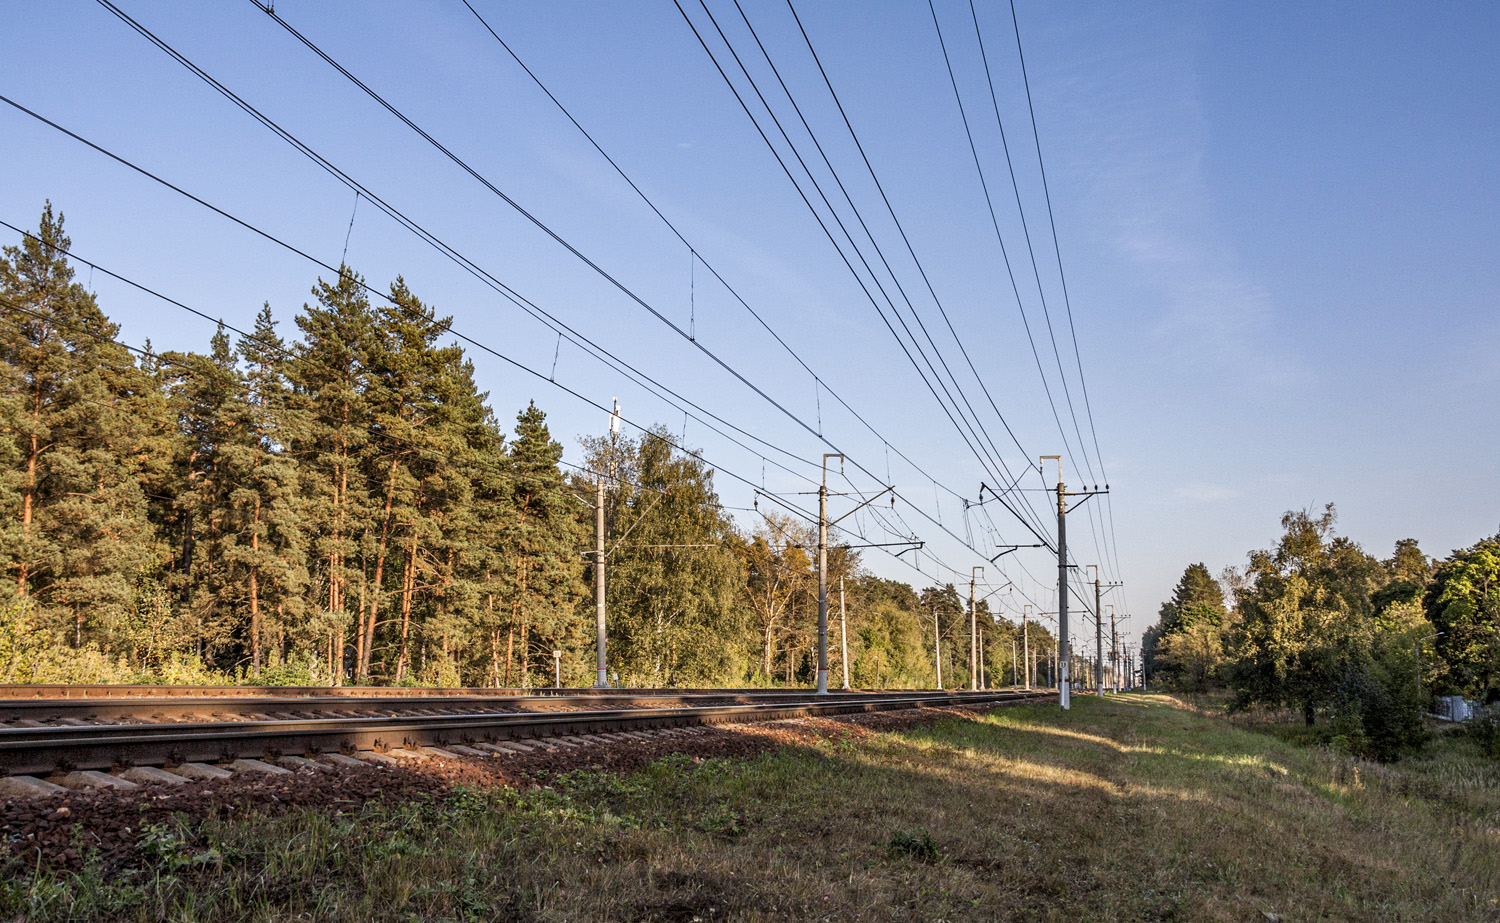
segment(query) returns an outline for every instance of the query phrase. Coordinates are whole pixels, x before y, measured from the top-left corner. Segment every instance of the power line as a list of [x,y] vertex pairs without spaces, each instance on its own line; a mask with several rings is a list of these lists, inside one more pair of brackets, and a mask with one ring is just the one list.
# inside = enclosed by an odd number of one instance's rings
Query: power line
[[[1038,369],[1047,398],[1064,443],[1064,449],[1075,469],[1079,470],[1077,463],[1073,457],[1071,448],[1041,362],[1034,338],[1032,334],[1005,243],[998,225],[998,221],[966,112],[951,63],[933,2],[929,0],[929,5],[943,58],[955,96],[962,122],[981,185],[982,190],[1016,301]],[[1066,394],[1066,379],[1061,366],[1060,357],[1056,356],[1055,337],[1053,343],[1055,357],[1058,363],[1059,371]],[[1051,327],[1044,296],[1042,304],[1050,335]],[[1019,194],[1017,190],[1017,201],[1019,206]],[[1041,288],[1038,278],[1039,293]]]
[[[1028,110],[1048,214],[1049,222],[1070,331],[1089,424],[1100,471],[1108,489],[1108,479],[1099,445],[1077,338],[1052,204],[1050,200],[1050,189],[1046,176],[1044,160],[1022,44],[1014,0],[1010,0],[1013,28],[1028,106]],[[1106,494],[1106,504],[1110,525],[1110,541],[1115,557],[1114,567],[1117,578],[1119,574],[1117,541],[1114,536],[1112,502]],[[975,15],[976,35],[980,29]]]
[[[891,265],[879,244],[875,239],[858,207],[854,202],[843,182],[839,177],[838,172],[833,166],[826,152],[803,112],[794,95],[789,88],[754,28],[739,3],[735,0],[735,5],[752,38],[766,61],[783,92],[786,96],[803,127],[812,141],[829,173],[833,178],[845,200],[849,205],[865,234],[869,239],[886,271],[890,276],[898,291],[928,343],[932,348],[934,354],[958,392],[970,414],[991,448],[1002,470],[1010,473],[1004,462],[1002,454],[984,429],[983,425],[959,382],[944,358],[941,351],[929,332]],[[959,345],[964,357],[968,361],[968,355],[952,326],[920,260],[916,255],[914,250],[881,185],[877,176],[864,153],[863,147],[845,114],[844,119],[845,125],[860,152],[866,167],[875,183],[877,189],[880,193],[909,253],[919,272],[930,294],[948,326],[949,331]],[[708,14],[716,29],[724,40],[738,63],[738,56],[713,17],[706,4],[700,0],[700,4]],[[844,110],[825,73],[823,79],[842,115]],[[1007,431],[1015,441],[1015,437],[1008,424],[991,399],[990,403]],[[808,46],[821,72],[822,66],[809,40]],[[969,364],[970,370],[984,389],[984,385],[970,360]],[[754,88],[754,79],[741,67]],[[1024,449],[1016,439],[1016,446],[1025,454]],[[795,9],[791,10],[795,18]],[[987,388],[984,393],[989,396]],[[788,137],[788,144],[792,143]],[[757,95],[760,95],[757,88]],[[764,97],[761,97],[764,104]]]
[[366,85],[309,39],[304,36],[271,9],[253,0],[250,1],[326,62],[447,157],[556,241],[601,276],[685,339],[692,343],[727,371],[831,448],[839,448],[772,398],[726,362],[710,351],[589,258],[503,192],[372,89]]
[[[214,207],[210,205],[206,202],[196,197],[192,196],[179,188],[171,185],[170,183],[166,183],[159,178],[142,170],[129,162],[124,160],[97,146],[91,143],[71,132],[68,132],[56,124],[44,119],[40,119],[53,127],[63,131],[76,139],[81,141],[86,144],[115,159],[119,161],[123,164],[137,170],[139,172],[141,172],[149,177],[168,186],[181,194],[187,195],[188,197],[193,199],[199,203],[222,215],[222,216],[230,218],[250,230],[265,237],[270,240],[288,248],[298,253],[306,258],[311,259],[307,254],[303,253],[295,248],[285,244],[284,242],[277,240],[267,235],[255,228],[251,226],[246,223],[234,218],[221,210]],[[484,344],[478,343],[469,338],[465,337],[461,334],[458,334],[455,330],[455,335],[465,340],[480,349],[493,353],[494,351],[490,349],[486,346]],[[15,106],[28,114],[33,115],[34,117],[41,118],[23,107],[21,107],[9,100],[3,100]],[[921,508],[914,505],[913,508],[930,521],[932,521],[932,517],[925,512]],[[873,473],[869,471],[862,466],[855,462],[856,467],[858,467],[868,475],[874,477]],[[514,360],[509,359],[508,357],[501,356],[499,357],[503,359],[508,362],[519,365],[519,363],[515,363]],[[319,261],[313,260],[331,271],[334,271],[332,267],[322,263]],[[538,373],[530,369],[526,369],[529,373],[538,375],[538,377],[545,377],[547,376],[542,376]],[[882,439],[882,442],[887,445],[888,448],[891,447],[888,440]],[[898,455],[900,455],[910,463],[910,459],[906,458],[906,456],[898,451]],[[945,487],[944,489],[949,490],[949,492],[955,496],[959,496],[958,494],[949,489]],[[756,453],[764,462],[765,458],[764,455],[760,455]],[[751,483],[746,479],[740,478],[747,483]],[[808,428],[805,423],[801,423],[805,427],[803,428]],[[600,405],[594,404],[597,408]],[[948,534],[952,535],[951,530]],[[381,293],[377,292],[377,296]],[[954,536],[955,540],[958,537]],[[576,395],[580,397],[582,395]],[[917,467],[914,464],[913,467]],[[945,529],[944,531],[950,531]],[[971,546],[971,550],[974,550]],[[961,538],[959,541],[962,542]],[[799,423],[802,421],[798,421]]]
[[[799,457],[773,442],[754,435],[719,416],[646,374],[514,290],[347,174],[178,52],[171,46],[106,0],[98,1],[132,28],[339,181],[374,204],[390,217],[476,278],[571,343],[636,383],[655,396],[685,412],[680,402],[776,452],[813,467],[816,463]],[[701,418],[696,418],[715,432],[739,443]],[[785,471],[810,482],[809,478],[777,464]]]
[[[1048,320],[1049,338],[1051,335],[1050,313],[1047,308],[1045,291],[1040,275],[1025,213],[1002,119],[1000,115],[996,90],[974,4],[970,0],[971,18],[986,77],[993,111],[999,131],[1015,198],[1036,283],[1044,314]],[[929,6],[952,85],[969,142],[985,193],[987,204],[989,200],[988,189],[972,135],[969,131],[969,126],[962,99],[948,54],[935,8],[929,0]],[[1078,364],[1080,381],[1083,385],[1089,422],[1095,450],[1095,456],[1099,460],[1101,474],[1104,470],[1102,457],[1099,453],[1097,435],[1093,422],[1091,408],[1087,404],[1087,392],[1078,349],[1077,338],[1069,301],[1068,306],[1069,327],[1075,349],[1075,360]],[[1055,336],[1052,340],[1053,350],[1070,413],[1084,458],[1084,462],[1092,478],[1093,472],[1077,421],[1066,379],[1066,374],[1057,351]],[[1111,565],[1111,570],[1118,576],[1117,550],[1114,550],[1112,534],[1109,541],[1101,542],[1093,511],[1091,508],[1089,514],[1092,533],[1096,548],[1104,564]],[[1055,222],[1050,202],[1050,192],[1046,192],[1049,219],[1065,298],[1067,294],[1065,278],[1062,274],[1061,256],[1057,241]],[[1034,139],[1038,152],[1039,166],[1042,165],[1040,145],[1036,127],[1034,110],[1032,106],[1028,81],[1027,86],[1027,98],[1031,115]],[[1049,402],[1051,401],[1050,391],[1033,343],[1033,350],[1044,385],[1048,392]],[[990,209],[997,236],[1000,237],[998,224],[994,219],[992,203]],[[1042,176],[1045,192],[1046,186],[1044,165],[1042,168]],[[1021,49],[1017,25],[1018,53]],[[1054,403],[1053,409],[1055,420],[1058,414]],[[1067,444],[1067,436],[1063,432],[1065,448]],[[1021,61],[1024,79],[1024,57]],[[1112,552],[1115,556],[1113,564],[1110,559]],[[1014,4],[1012,3],[1013,20],[1015,15]],[[1061,420],[1057,419],[1059,427],[1061,433]],[[1078,465],[1074,459],[1075,471]],[[1004,247],[1002,239],[1001,245],[1003,253]],[[1018,307],[1020,302],[1017,292]],[[1025,313],[1023,308],[1022,313],[1024,319]]]
[[1104,471],[1102,457],[1098,448],[1097,433],[1094,426],[1076,335],[1056,228],[1037,125],[1022,48],[1014,0],[1010,4],[1019,57],[1041,175],[1054,245],[1071,334],[1088,416],[1095,445],[1095,453],[1100,462],[1101,473],[1108,482],[1107,475]]
[[[931,371],[938,384],[953,405],[952,410],[943,400],[911,354],[905,343],[897,333],[874,297],[843,249],[809,199],[779,153],[755,117],[697,28],[679,2],[674,3],[732,92],[754,124],[758,132],[796,188],[799,194],[822,228],[868,299],[876,309],[882,320],[901,346],[904,353],[957,430],[964,441],[981,465],[994,476],[994,472],[986,458],[982,439],[960,409],[940,376],[897,308],[895,304],[849,231],[812,173],[797,147],[766,100],[757,85],[710,13],[710,20],[753,90],[800,165],[835,223],[848,241],[875,286],[890,307],[892,312],[911,340],[918,353]],[[963,431],[966,427],[970,430],[967,434]],[[959,417],[953,416],[956,410]],[[835,172],[834,179],[839,181]],[[963,423],[958,422],[963,418]]]
[[[293,245],[235,216],[122,157],[100,146],[4,96],[0,96],[0,100],[119,163],[235,223],[268,241],[277,245],[338,276],[346,275],[347,268],[336,268]],[[454,336],[519,368],[544,378],[548,377],[518,363],[449,325],[446,330]],[[700,423],[749,452],[790,474],[811,482],[811,479],[769,459],[723,432],[706,420],[698,418]],[[102,267],[84,260],[79,260],[141,290],[181,307],[186,307],[147,288],[110,272]],[[361,288],[388,302],[389,296],[355,276],[354,280]],[[778,447],[773,447],[779,452],[809,465],[816,464]],[[186,309],[200,316],[206,316],[201,312],[191,309]],[[749,437],[761,442],[766,441],[747,433]],[[608,412],[609,408],[596,404],[593,405]],[[670,399],[662,398],[669,404],[673,403]],[[7,223],[7,227],[15,228]],[[671,391],[662,386],[663,390]],[[378,200],[372,196],[372,201]]]
[[[115,161],[185,197],[261,237],[331,272],[343,275],[344,271],[339,270],[265,231],[219,208],[112,152],[53,122],[6,97],[0,95],[0,100]],[[543,374],[485,344],[450,328],[449,332],[478,349],[496,357],[524,372],[543,380],[606,414],[611,409],[554,380],[552,376]],[[207,315],[157,292],[149,287],[112,272],[97,264],[69,254],[74,258],[162,300],[202,317]],[[810,520],[812,514],[768,493],[761,493],[768,498]],[[378,298],[389,301],[391,297],[352,276],[352,281]],[[754,489],[754,482],[720,465],[715,468]],[[701,453],[695,453],[669,439],[662,440],[683,453],[702,458]],[[941,524],[919,507],[907,501],[920,515],[942,528]],[[646,433],[648,428],[626,418],[621,418],[631,426]],[[853,459],[849,462],[873,478],[873,474]],[[768,461],[765,456],[756,454],[764,462]],[[17,231],[29,236],[29,232]],[[944,529],[951,536],[952,532]]]
[[[913,247],[863,147],[820,59],[792,3],[788,0],[788,7],[837,108],[886,207],[934,302],[937,306],[950,333],[955,339],[971,372],[980,385],[986,399],[1029,466],[1030,453],[1021,444],[1013,429],[1000,411],[988,388],[979,374],[937,295],[925,269],[916,255]],[[736,4],[753,36],[755,33],[737,0]],[[1001,465],[1008,475],[1012,474],[1002,460]],[[770,57],[766,55],[768,63],[772,63]],[[778,82],[782,78],[777,72]],[[1017,478],[1012,475],[1012,482]],[[756,40],[760,46],[759,36]],[[773,73],[776,67],[772,64]],[[765,53],[764,45],[761,51]]]
[[[606,411],[610,409],[563,384],[550,379],[516,360],[502,354],[486,345],[458,335],[472,345],[536,377],[546,381],[553,386],[601,411]],[[129,278],[77,257],[59,248],[59,252],[93,267],[142,291],[199,316],[207,316],[202,312],[187,306]],[[97,340],[114,344],[137,354],[162,361],[191,373],[191,367],[149,350],[134,346],[83,327],[78,327],[83,333]],[[746,485],[754,488],[753,482],[722,465],[712,463],[699,453],[692,452],[684,446],[657,434],[657,438],[662,438],[663,442],[682,453],[710,463],[713,468]],[[814,514],[799,507],[794,503],[775,493],[761,489],[757,493],[810,522],[814,520]],[[390,442],[420,451],[426,447],[417,445],[388,433],[381,432],[378,435]],[[13,309],[34,317],[46,318],[39,313],[0,296],[0,301]],[[557,463],[595,477],[604,476],[584,467],[565,462],[559,459]],[[648,428],[626,417],[620,416],[622,421],[644,433],[651,432]],[[487,466],[507,479],[515,479],[519,477],[491,464]],[[843,526],[837,526],[839,530],[846,532],[859,538],[864,541],[869,541],[865,536]],[[392,299],[378,291],[360,283],[367,290],[388,301]],[[289,357],[293,356],[283,348],[282,352]],[[22,234],[36,238],[28,232],[21,231]],[[482,467],[486,467],[478,459],[474,461]],[[127,408],[110,405],[120,410],[127,410]],[[900,558],[896,556],[896,560],[907,563]],[[12,228],[8,223],[0,222]],[[636,485],[642,489],[651,489]],[[947,568],[957,572],[955,568]]]
[[[989,468],[984,456],[964,432],[964,428],[953,415],[953,412],[938,394],[936,390],[917,364],[905,342],[895,330],[861,276],[855,269],[842,247],[812,203],[780,153],[767,135],[756,116],[751,111],[746,101],[727,74],[714,53],[708,46],[706,41],[695,25],[682,7],[680,3],[676,3],[678,10],[720,74],[726,84],[749,118],[776,160],[790,180],[807,207],[832,244],[846,266],[854,277],[864,293],[904,352],[921,378],[958,431],[961,437],[983,466],[987,469]],[[874,274],[863,257],[853,239],[832,207],[817,181],[812,175],[801,155],[773,111],[766,102],[752,78],[739,59],[732,46],[723,35],[715,21],[715,29],[719,32],[721,39],[724,39],[730,53],[734,58],[762,103],[766,108],[768,114],[792,150],[793,154],[796,158],[826,206],[829,208],[832,218],[849,241],[872,276],[872,280],[891,305],[893,313],[896,313],[898,321],[905,327],[905,321],[895,309],[894,304],[885,292],[878,279],[874,278]],[[913,345],[917,346],[919,354],[923,355],[924,360],[931,364],[913,337]],[[941,523],[924,513],[925,517],[941,527]],[[946,386],[939,377],[939,386],[946,390]],[[961,495],[955,493],[950,490],[953,495],[961,498]],[[991,470],[991,476],[996,476],[996,472]],[[933,373],[936,378],[937,373],[934,368]],[[837,182],[837,176],[835,171],[835,179]],[[712,21],[712,13],[709,17]]]
[[[731,295],[821,387],[826,391],[889,450],[894,450],[899,457],[926,479],[938,483],[927,472],[880,433],[820,376],[793,348],[742,296],[685,236],[567,108],[515,51],[468,1],[464,0],[465,5],[487,31],[536,85],[651,210]],[[953,497],[961,498],[960,494],[941,484]]]
[[354,75],[278,15],[270,5],[263,5],[257,0],[249,0],[312,51],[458,166],[609,283],[628,298],[643,308],[756,394],[813,435],[821,437],[817,430],[788,409],[710,350],[559,234],[495,185]]

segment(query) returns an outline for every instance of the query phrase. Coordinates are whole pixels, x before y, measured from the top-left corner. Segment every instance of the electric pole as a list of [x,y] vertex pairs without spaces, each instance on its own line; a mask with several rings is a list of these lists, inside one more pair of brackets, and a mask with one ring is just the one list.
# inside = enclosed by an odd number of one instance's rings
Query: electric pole
[[977,690],[979,686],[977,671],[979,659],[977,647],[978,639],[977,613],[975,597],[977,573],[981,573],[985,570],[983,566],[974,566],[971,571],[970,615],[971,619],[970,656],[971,690]]
[[1025,688],[1030,691],[1032,684],[1032,672],[1031,655],[1029,647],[1028,616],[1031,605],[1026,603],[1023,607],[1023,650],[1026,667]]
[[[608,688],[606,649],[606,575],[604,479],[602,472],[596,475],[595,510],[596,539],[594,556],[595,562],[596,648],[596,679],[595,688]],[[616,445],[619,433],[621,417],[618,399],[614,398],[609,424],[611,448]],[[614,473],[618,477],[618,468]]]
[[1110,612],[1111,630],[1111,645],[1110,666],[1111,674],[1110,678],[1112,690],[1116,693],[1120,692],[1119,673],[1119,659],[1117,625],[1113,605],[1107,606]]
[[938,615],[934,600],[929,603],[929,608],[932,613],[934,622],[934,648],[936,683],[937,690],[943,690],[941,670],[940,635]]
[[827,535],[828,528],[827,515],[827,499],[826,470],[829,454],[823,454],[823,477],[819,490],[818,571],[818,657],[816,691],[819,695],[827,694]]
[[[1095,574],[1094,584],[1095,592],[1094,618],[1096,627],[1095,676],[1096,688],[1096,694],[1101,697],[1106,696],[1106,686],[1104,680],[1104,662],[1102,640],[1102,630],[1103,614],[1102,593],[1106,590],[1111,590],[1123,585],[1120,581],[1102,585],[1099,575],[1098,565],[1087,565]],[[1112,636],[1114,631],[1112,619]]]
[[[1061,456],[1042,456],[1040,461],[1055,460],[1058,464],[1057,503],[1058,533],[1057,537],[1059,625],[1058,644],[1061,649],[1067,650],[1069,642],[1067,612],[1067,581],[1066,530],[1067,496],[1061,474]],[[1060,707],[1065,710],[1070,708],[1069,670],[1066,658],[1060,656],[1061,666],[1058,682]]]
[[1057,551],[1058,555],[1059,647],[1066,653],[1059,656],[1061,671],[1059,678],[1059,697],[1061,709],[1070,709],[1071,650],[1067,620],[1068,570],[1066,543],[1066,516],[1069,511],[1066,498],[1070,496],[1082,497],[1074,507],[1082,504],[1095,495],[1108,492],[1108,484],[1104,491],[1094,490],[1067,492],[1062,478],[1060,456],[1041,456],[1041,460],[1055,460],[1058,464],[1057,501],[1058,529]]
[[982,653],[984,649],[983,644],[983,633],[982,628],[979,631],[979,641],[981,653],[979,657],[979,679],[978,688],[982,690],[987,688],[985,669],[984,658]]
[[1094,612],[1096,628],[1096,647],[1095,670],[1096,694],[1104,698],[1105,691],[1103,671],[1104,665],[1102,654],[1102,614],[1101,587],[1097,565],[1091,565],[1095,573],[1095,603]]
[[597,476],[596,481],[595,512],[596,537],[595,550],[595,574],[596,636],[596,668],[597,674],[595,689],[608,687],[606,657],[606,597],[605,574],[605,520],[604,481],[602,476]]
[[819,491],[818,553],[817,557],[818,579],[818,642],[817,695],[827,695],[828,664],[827,649],[828,619],[827,539],[829,526],[835,524],[888,492],[894,493],[894,487],[885,488],[838,519],[830,523],[827,516],[827,461],[831,458],[839,458],[842,465],[844,458],[840,453],[823,453],[823,476]]
[[840,613],[842,660],[842,689],[850,690],[849,675],[849,668],[847,644],[847,630],[845,600],[844,575],[840,575]]

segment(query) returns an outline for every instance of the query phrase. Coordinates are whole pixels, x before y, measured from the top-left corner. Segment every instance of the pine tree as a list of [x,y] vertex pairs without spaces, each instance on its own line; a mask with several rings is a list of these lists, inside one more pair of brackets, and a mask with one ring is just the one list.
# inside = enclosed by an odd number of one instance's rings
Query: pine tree
[[509,686],[513,652],[519,652],[519,678],[523,686],[530,684],[531,666],[540,648],[533,649],[533,640],[562,644],[571,634],[582,636],[583,625],[574,608],[582,592],[580,551],[584,548],[585,534],[579,523],[576,506],[558,465],[563,448],[551,438],[542,412],[532,403],[518,415],[515,436],[508,453],[515,517],[503,537],[511,553],[514,578],[511,595],[511,616],[508,632],[505,682]]
[[159,447],[166,421],[150,417],[152,384],[125,349],[113,342],[120,332],[99,309],[92,295],[76,282],[65,253],[72,245],[49,202],[42,212],[38,230],[0,255],[0,306],[4,319],[0,348],[6,398],[2,405],[5,449],[0,455],[10,465],[0,498],[7,502],[3,562],[9,578],[8,592],[39,606],[60,628],[64,618],[75,646],[94,636],[105,643],[133,611],[136,578],[155,569],[158,549],[139,475],[145,456]]
[[274,648],[273,664],[283,662],[288,629],[302,642],[307,575],[303,509],[298,499],[299,467],[288,447],[305,424],[293,406],[285,371],[288,353],[267,303],[257,315],[254,331],[236,344],[236,354],[241,367],[240,388],[227,408],[227,439],[221,450],[221,463],[229,489],[225,499],[224,558],[235,588],[234,599],[243,613],[241,638],[248,649],[251,670],[258,676],[267,660],[264,651],[269,625],[281,641]]
[[481,415],[469,424],[467,436],[468,451],[463,460],[471,487],[470,505],[464,532],[463,572],[465,601],[469,609],[472,636],[483,643],[473,654],[479,684],[497,687],[504,683],[505,664],[501,652],[501,637],[508,625],[506,601],[515,591],[508,577],[510,557],[503,541],[515,528],[519,513],[512,499],[514,485],[506,455],[505,434],[501,432],[483,396],[473,386],[473,368],[465,361],[464,375],[480,406]]
[[460,555],[466,550],[467,512],[472,492],[465,461],[475,426],[488,415],[457,345],[439,346],[452,318],[439,318],[398,278],[391,288],[390,303],[378,311],[379,347],[374,354],[373,374],[381,386],[371,394],[372,421],[379,438],[370,445],[372,483],[379,477],[384,498],[374,559],[373,596],[363,649],[367,658],[373,645],[377,606],[385,590],[385,561],[393,541],[399,545],[402,562],[398,599],[400,616],[394,680],[404,682],[410,666],[413,621],[425,601],[428,619],[436,612],[443,624],[426,625],[424,651],[437,639],[444,675],[457,675],[455,651],[467,634],[452,605],[461,594],[459,584]]
[[178,543],[169,587],[177,593],[180,611],[187,616],[200,651],[212,657],[227,652],[234,632],[233,600],[226,597],[227,587],[223,566],[224,534],[231,481],[223,465],[223,452],[229,441],[230,407],[241,389],[229,339],[221,323],[212,337],[208,354],[163,353],[158,377],[167,392],[169,405],[184,437],[179,442],[174,464],[176,471],[175,507]]
[[301,479],[301,500],[310,512],[306,518],[314,561],[309,568],[320,588],[322,615],[320,629],[326,644],[324,660],[333,683],[343,681],[346,633],[351,621],[349,607],[351,590],[357,600],[366,589],[359,564],[360,543],[369,526],[369,496],[360,465],[370,440],[370,374],[375,333],[368,301],[360,276],[345,268],[334,284],[320,280],[313,290],[318,306],[305,306],[296,322],[303,336],[286,371],[294,389],[296,407],[308,414],[305,430],[294,435],[293,452],[303,460],[307,476]]

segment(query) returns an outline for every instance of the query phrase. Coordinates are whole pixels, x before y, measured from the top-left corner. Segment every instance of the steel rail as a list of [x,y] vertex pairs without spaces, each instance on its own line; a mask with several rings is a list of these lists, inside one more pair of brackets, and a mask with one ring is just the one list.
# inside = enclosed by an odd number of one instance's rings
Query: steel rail
[[991,691],[893,694],[752,704],[507,714],[473,714],[414,717],[324,718],[289,720],[0,729],[0,769],[11,774],[44,774],[59,771],[202,762],[226,762],[241,758],[415,748],[456,743],[491,742],[542,737],[864,713],[911,708],[1017,702],[1045,698],[1047,693]]
[[[328,711],[336,713],[430,709],[475,709],[528,712],[603,707],[678,707],[694,704],[752,704],[806,699],[807,690],[645,690],[638,692],[615,690],[594,691],[576,695],[519,695],[510,690],[484,690],[476,694],[457,695],[451,690],[402,690],[396,695],[365,694],[354,696],[338,695],[338,690],[318,689],[328,695],[200,696],[108,696],[89,698],[0,698],[0,722],[117,719],[156,720],[201,716],[200,720],[219,716],[227,720],[239,714],[253,721],[288,713]],[[859,698],[881,694],[858,691],[837,691],[832,694],[840,698]]]
[[519,697],[566,697],[612,695],[648,695],[803,694],[806,690],[787,688],[746,687],[742,688],[700,688],[618,687],[609,689],[557,687],[444,687],[181,685],[79,684],[0,684],[0,700],[103,698],[225,698],[270,697],[303,698],[311,697],[388,698],[434,696],[466,697],[481,696]]

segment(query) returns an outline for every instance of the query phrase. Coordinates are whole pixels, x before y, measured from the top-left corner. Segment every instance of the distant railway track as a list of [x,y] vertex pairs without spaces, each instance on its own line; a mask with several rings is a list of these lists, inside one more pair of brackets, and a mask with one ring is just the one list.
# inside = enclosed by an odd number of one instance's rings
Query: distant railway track
[[570,737],[928,707],[1014,703],[1049,697],[1047,691],[839,692],[820,697],[803,690],[572,690],[201,687],[0,687],[0,771],[12,776],[74,775],[99,782],[98,771],[128,772],[138,767],[231,765],[239,761],[267,758],[286,762],[333,754],[378,759],[387,752],[418,753],[428,748],[458,747],[458,752],[496,752],[516,740]]

